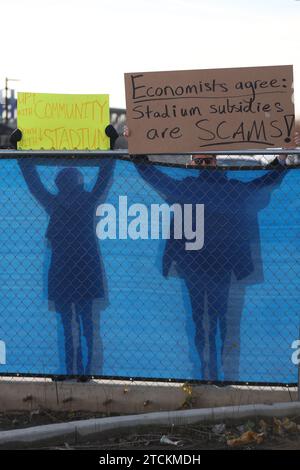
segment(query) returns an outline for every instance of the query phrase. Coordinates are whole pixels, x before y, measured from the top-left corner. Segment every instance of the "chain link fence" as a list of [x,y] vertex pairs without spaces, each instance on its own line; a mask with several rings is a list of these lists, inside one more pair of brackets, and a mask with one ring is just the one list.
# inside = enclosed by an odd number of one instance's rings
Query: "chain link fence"
[[0,376],[42,376],[56,378],[74,377],[219,384],[298,385],[300,210],[300,173],[293,150],[286,166],[280,164],[271,156],[249,157],[218,156],[216,167],[199,167],[187,156],[184,163],[173,164],[164,156],[146,159],[140,157],[130,158],[125,150],[81,156],[66,152],[59,156],[50,152],[44,156],[23,157],[24,152],[7,151],[1,153],[0,264]]

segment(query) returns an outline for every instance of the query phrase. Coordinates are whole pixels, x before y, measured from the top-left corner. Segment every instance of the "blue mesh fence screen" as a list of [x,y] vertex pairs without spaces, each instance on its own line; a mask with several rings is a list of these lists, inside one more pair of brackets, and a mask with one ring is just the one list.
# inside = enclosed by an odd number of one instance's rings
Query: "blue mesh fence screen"
[[[4,160],[0,164],[0,282],[0,341],[6,346],[0,359],[0,373],[79,375],[242,382],[296,383],[298,370],[292,359],[292,343],[299,337],[300,203],[300,173],[298,169],[240,170],[204,170],[176,168],[110,159],[63,161],[58,159],[44,160]],[[191,237],[175,238],[174,216],[154,218],[160,204],[177,204],[184,211],[184,205],[192,205],[190,229],[204,236],[204,244],[199,249],[186,250],[186,242],[194,243]],[[203,204],[204,218],[196,219],[196,204]],[[169,239],[162,238],[169,230]]]

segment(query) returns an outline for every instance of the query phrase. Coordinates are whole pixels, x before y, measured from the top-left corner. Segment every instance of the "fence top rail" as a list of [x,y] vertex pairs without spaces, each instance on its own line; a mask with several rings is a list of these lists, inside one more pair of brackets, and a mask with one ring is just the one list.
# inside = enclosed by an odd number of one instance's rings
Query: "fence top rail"
[[[127,156],[131,155],[127,149],[105,150],[24,150],[4,149],[0,149],[0,158],[4,159],[7,158],[15,158],[31,156],[46,157],[54,157],[58,156],[71,157],[87,157],[85,158],[108,156]],[[214,150],[173,153],[162,153],[152,154],[150,155],[175,156],[183,156],[198,155],[243,156],[250,155],[254,156],[259,155],[278,155],[283,154],[296,155],[300,155],[300,148],[292,149],[281,149],[275,148],[273,149],[237,150]]]

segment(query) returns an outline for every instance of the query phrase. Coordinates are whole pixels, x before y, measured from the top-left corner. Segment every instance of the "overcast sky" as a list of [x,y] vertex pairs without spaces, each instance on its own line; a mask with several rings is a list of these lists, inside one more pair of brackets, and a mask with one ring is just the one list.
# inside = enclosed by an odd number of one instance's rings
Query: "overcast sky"
[[68,93],[110,93],[110,106],[125,107],[124,72],[254,66],[294,64],[296,113],[300,115],[300,0],[54,0],[0,0],[1,24],[0,29],[2,41],[0,71],[0,88],[4,87],[4,77],[21,79],[18,83],[9,82],[22,91]]

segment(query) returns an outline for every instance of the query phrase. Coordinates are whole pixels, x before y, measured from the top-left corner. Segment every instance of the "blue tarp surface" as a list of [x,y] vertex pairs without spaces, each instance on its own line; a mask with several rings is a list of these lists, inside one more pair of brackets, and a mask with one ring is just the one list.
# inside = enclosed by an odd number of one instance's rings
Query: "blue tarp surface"
[[[286,171],[272,181],[259,179],[279,170],[253,170],[203,171],[197,170],[144,165],[139,172],[133,162],[117,161],[105,200],[98,200],[94,208],[92,227],[84,227],[92,219],[82,216],[88,209],[79,202],[76,225],[66,217],[59,221],[60,231],[55,232],[55,218],[49,223],[53,213],[37,201],[15,160],[0,160],[0,340],[6,345],[6,356],[0,365],[0,373],[69,374],[72,360],[66,356],[77,352],[66,351],[67,319],[66,306],[58,307],[63,302],[56,283],[48,279],[50,271],[54,277],[60,275],[59,282],[72,285],[76,277],[61,273],[61,243],[73,266],[75,257],[89,257],[91,238],[83,233],[88,230],[101,249],[101,273],[96,266],[90,272],[92,286],[101,278],[100,295],[95,284],[91,299],[83,295],[86,305],[76,320],[83,322],[79,333],[84,365],[89,361],[89,347],[97,348],[91,366],[73,366],[73,373],[122,377],[286,383],[297,383],[298,368],[292,361],[292,343],[299,337],[300,229],[300,172],[297,168]],[[150,210],[151,204],[173,203],[186,204],[204,204],[204,246],[198,251],[182,252],[183,242],[177,240],[121,238],[100,240],[96,237],[96,228],[101,218],[96,212],[98,205],[105,202],[114,205],[119,224],[120,196],[126,196],[128,207],[141,203]],[[57,159],[48,163],[35,166],[43,184],[53,195],[57,195],[56,178],[64,163]],[[98,164],[90,161],[75,164],[84,177],[84,191],[91,191],[97,178]],[[74,314],[77,300],[69,287],[65,299]],[[93,332],[86,323],[89,300],[93,301]],[[80,253],[69,240],[76,228],[81,245]]]

